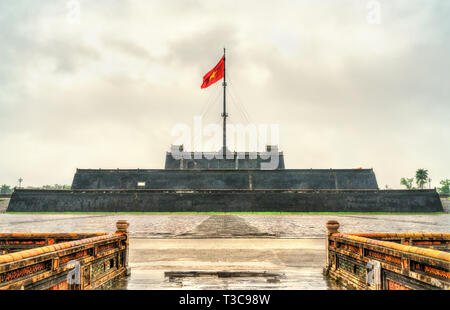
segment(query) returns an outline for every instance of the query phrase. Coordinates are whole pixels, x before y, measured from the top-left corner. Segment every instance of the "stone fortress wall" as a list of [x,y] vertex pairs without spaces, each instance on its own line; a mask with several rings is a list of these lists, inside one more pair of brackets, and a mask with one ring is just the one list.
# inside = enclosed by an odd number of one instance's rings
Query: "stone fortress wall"
[[268,163],[273,163],[270,169],[283,169],[285,168],[283,152],[280,152],[277,145],[266,145],[266,150],[263,152],[232,152],[227,149],[225,152],[189,152],[185,151],[183,145],[171,145],[171,151],[166,153],[165,164],[165,169],[260,169]]
[[[77,169],[72,184],[72,190],[33,190],[15,189],[6,212],[443,212],[442,205],[436,190],[379,190],[374,171],[369,169],[284,169],[284,157],[276,146],[267,146],[265,153],[253,160],[248,153],[242,158],[235,152],[232,159],[209,159],[205,157],[185,161],[183,157],[177,159],[173,152],[191,155],[183,151],[182,146],[172,146],[171,152],[167,152],[165,169]],[[263,170],[264,158],[270,153],[281,159],[276,170]]]
[[376,178],[372,169],[288,169],[267,170],[245,169],[190,169],[186,170],[174,169],[132,169],[128,170],[122,169],[77,169],[73,180],[72,189],[135,189],[139,188],[146,189],[266,189],[378,189]]
[[436,190],[151,190],[147,189],[139,190],[33,190],[19,189],[15,191],[8,208],[8,212],[212,212],[358,212],[442,212],[442,205]]

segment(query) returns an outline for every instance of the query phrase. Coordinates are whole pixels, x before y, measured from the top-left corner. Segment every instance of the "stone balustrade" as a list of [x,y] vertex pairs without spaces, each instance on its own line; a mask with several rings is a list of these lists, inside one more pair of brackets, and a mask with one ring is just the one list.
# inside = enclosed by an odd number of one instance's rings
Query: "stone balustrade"
[[117,221],[117,232],[113,234],[98,233],[83,234],[0,234],[0,250],[5,254],[0,256],[0,289],[80,289],[85,290],[110,287],[115,280],[129,273],[128,264],[128,223],[124,221]]
[[449,250],[450,234],[421,234],[413,233],[401,234],[383,233],[361,234],[339,233],[339,223],[335,221],[328,221],[327,226],[327,261],[324,273],[346,288],[356,289],[395,290],[402,289],[406,290],[413,289],[450,289],[450,255]]

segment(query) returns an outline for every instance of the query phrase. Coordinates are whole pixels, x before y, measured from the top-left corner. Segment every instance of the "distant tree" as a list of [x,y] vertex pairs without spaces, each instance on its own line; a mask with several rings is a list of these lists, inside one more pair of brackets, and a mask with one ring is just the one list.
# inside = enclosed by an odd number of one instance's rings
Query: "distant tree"
[[443,186],[439,188],[438,189],[439,194],[441,194],[450,195],[450,179],[444,179],[446,180],[441,180],[440,183]]
[[403,178],[405,177],[401,178],[400,183],[400,184],[405,186],[408,190],[414,189],[413,184],[414,178]]
[[425,183],[427,182],[428,178],[428,170],[426,169],[421,168],[416,171],[416,182],[420,189],[423,189]]
[[12,192],[12,191],[11,187],[5,184],[3,184],[0,189],[0,194],[11,194]]

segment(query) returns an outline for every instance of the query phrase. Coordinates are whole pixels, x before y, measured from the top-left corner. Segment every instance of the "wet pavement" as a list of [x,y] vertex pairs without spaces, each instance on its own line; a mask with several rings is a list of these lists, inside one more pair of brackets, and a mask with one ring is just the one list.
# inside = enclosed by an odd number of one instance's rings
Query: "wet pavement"
[[[450,214],[422,215],[336,215],[278,214],[216,214],[212,215],[202,214],[14,214],[1,213],[0,218],[0,232],[114,232],[116,220],[127,220],[130,224],[130,258],[131,276],[117,283],[115,289],[338,289],[322,275],[322,270],[325,265],[325,222],[330,219],[338,220],[341,224],[340,232],[413,232],[450,233]],[[168,272],[194,272],[200,272],[202,276],[196,277],[174,276],[164,276]],[[256,272],[251,276],[247,274],[228,277],[219,277],[220,273],[225,271],[234,274],[241,272]],[[260,275],[265,273],[271,273],[270,277]]]
[[[383,232],[448,233],[450,229],[450,214],[420,215],[341,215],[326,214],[322,215],[292,214],[251,214],[225,215],[221,218],[214,215],[200,214],[75,214],[15,214],[1,213],[0,218],[0,233],[17,232],[114,232],[116,221],[121,219],[126,220],[130,223],[130,233],[133,238],[179,238],[240,237],[238,232],[242,231],[242,237],[252,237],[305,238],[324,238],[326,220],[334,219],[340,222],[341,226],[340,230],[344,232]],[[227,222],[227,216],[233,219],[232,223]]]
[[[325,239],[242,239],[130,239],[130,258],[131,276],[117,283],[114,289],[262,289],[313,289],[324,290],[336,287],[322,275],[322,270],[325,264]],[[165,272],[207,272],[206,275],[195,277],[173,277],[165,276]],[[225,277],[220,277],[216,274],[224,271],[228,273]],[[245,272],[243,275],[233,276],[240,271]],[[248,276],[249,272],[256,273],[252,276]],[[270,273],[270,276],[264,276],[264,273]]]

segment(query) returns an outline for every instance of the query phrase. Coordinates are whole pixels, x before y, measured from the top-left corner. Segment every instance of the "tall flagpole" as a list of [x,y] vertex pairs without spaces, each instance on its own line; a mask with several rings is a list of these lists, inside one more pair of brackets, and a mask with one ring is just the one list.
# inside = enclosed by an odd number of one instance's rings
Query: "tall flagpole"
[[226,112],[226,85],[227,87],[226,78],[226,68],[225,63],[226,65],[226,60],[225,53],[226,55],[226,50],[224,47],[224,70],[223,89],[223,111],[222,115],[223,119],[223,153],[226,154],[226,119],[228,116],[228,114]]

